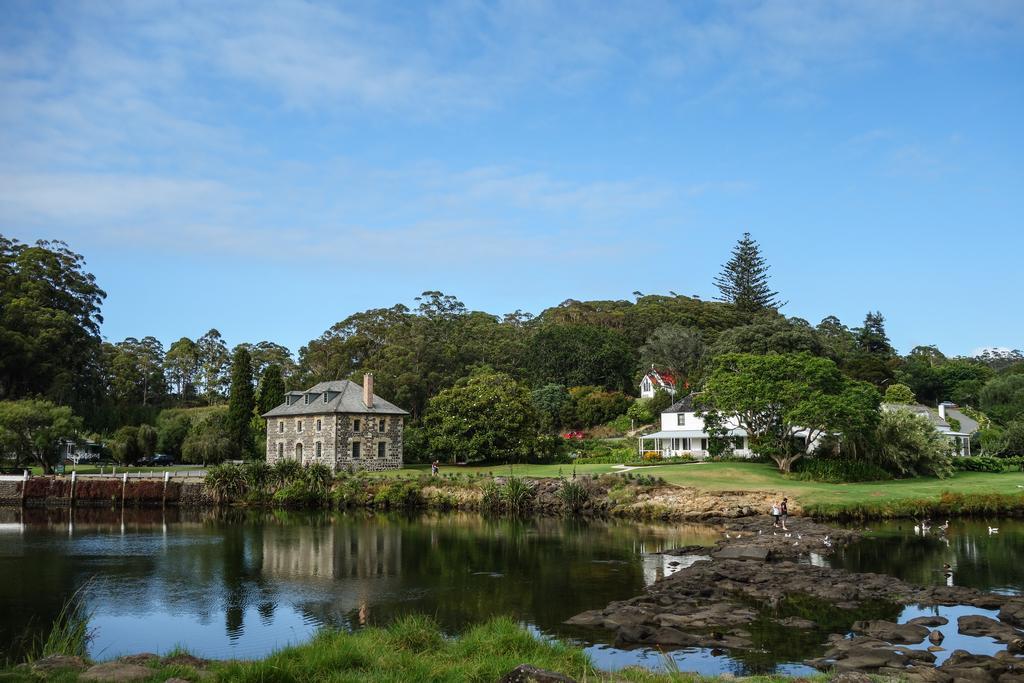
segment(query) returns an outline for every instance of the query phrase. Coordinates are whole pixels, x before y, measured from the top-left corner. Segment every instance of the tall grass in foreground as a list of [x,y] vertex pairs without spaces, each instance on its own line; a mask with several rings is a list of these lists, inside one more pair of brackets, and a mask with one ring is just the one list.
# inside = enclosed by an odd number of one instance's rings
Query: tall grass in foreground
[[[301,681],[400,683],[415,681],[446,683],[480,682],[493,683],[520,664],[528,664],[567,675],[583,683],[625,682],[648,683],[711,681],[719,679],[680,672],[674,662],[661,673],[633,667],[612,673],[596,670],[583,649],[556,641],[538,638],[510,618],[496,618],[472,628],[459,637],[447,637],[434,620],[421,614],[403,617],[386,628],[368,628],[355,633],[323,631],[306,644],[282,650],[261,661],[224,663],[216,668],[217,680],[247,683],[297,683]],[[763,676],[743,679],[750,682],[789,681],[788,677]],[[803,680],[826,680],[827,676],[822,675]]]
[[90,580],[84,584],[64,603],[45,638],[41,637],[28,647],[26,660],[30,661],[57,654],[86,657],[88,644],[93,635],[89,625],[91,615],[84,603],[84,595],[91,584]]

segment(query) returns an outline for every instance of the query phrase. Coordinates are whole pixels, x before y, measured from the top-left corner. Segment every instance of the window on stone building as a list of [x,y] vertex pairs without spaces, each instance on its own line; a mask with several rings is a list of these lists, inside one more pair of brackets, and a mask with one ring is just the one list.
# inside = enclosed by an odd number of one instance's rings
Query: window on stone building
[[382,458],[386,457],[387,443],[382,441],[378,443],[378,448],[377,446],[378,454],[378,458]]
[[317,418],[316,423],[316,431],[319,432],[322,430],[322,420]]
[[360,431],[360,419],[356,418],[354,418],[352,424],[352,429],[355,433]]
[[278,429],[279,433],[283,433],[284,431],[284,421],[279,421],[278,424]]
[[296,443],[295,448],[295,458],[298,462],[302,460],[303,448],[301,441],[300,443]]
[[277,455],[279,459],[283,458],[283,443],[279,442],[277,445]]
[[321,458],[322,454],[322,443],[318,441],[315,445],[315,450],[316,458]]
[[359,459],[360,455],[361,443],[358,441],[353,441],[352,446],[352,459]]
[[304,394],[304,404],[308,405],[309,404],[310,396],[309,394]]
[[378,431],[381,433],[385,432],[386,426],[386,418],[381,418],[379,421],[378,427]]
[[302,432],[303,430],[303,421],[301,420],[297,420],[296,425],[296,431],[298,432]]

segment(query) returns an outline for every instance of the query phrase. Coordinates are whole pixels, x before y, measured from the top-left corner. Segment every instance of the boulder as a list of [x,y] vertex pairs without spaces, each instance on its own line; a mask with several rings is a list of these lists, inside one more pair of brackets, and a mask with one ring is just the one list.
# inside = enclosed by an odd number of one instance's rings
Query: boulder
[[137,664],[141,666],[147,665],[160,659],[158,655],[151,653],[138,653],[119,657],[118,661],[131,664]]
[[941,632],[937,630],[933,630],[928,636],[928,640],[935,645],[939,645],[944,640],[944,636]]
[[34,672],[42,674],[46,674],[60,670],[73,670],[80,671],[86,669],[88,666],[82,658],[77,656],[61,655],[51,655],[35,661],[31,663],[29,668]]
[[182,653],[163,658],[161,663],[165,666],[184,666],[199,669],[204,668],[209,665],[209,660],[203,659],[186,653]]
[[590,610],[574,616],[564,622],[565,624],[578,626],[591,627],[599,627],[603,625],[605,620],[605,616],[603,612],[599,610]]
[[80,675],[79,681],[96,681],[120,683],[145,680],[154,674],[154,669],[136,664],[118,661],[96,664]]
[[964,635],[983,637],[990,637],[1002,643],[1009,643],[1021,638],[1022,634],[1016,629],[1009,625],[982,615],[966,615],[958,618],[958,632]]
[[949,623],[947,618],[939,616],[921,616],[908,620],[907,623],[929,627],[943,626]]
[[926,627],[914,624],[898,624],[882,620],[874,621],[856,621],[851,628],[852,631],[893,643],[917,644],[922,642],[930,633]]
[[527,664],[521,664],[498,680],[498,683],[576,683],[575,679],[569,677],[559,673],[546,670]]

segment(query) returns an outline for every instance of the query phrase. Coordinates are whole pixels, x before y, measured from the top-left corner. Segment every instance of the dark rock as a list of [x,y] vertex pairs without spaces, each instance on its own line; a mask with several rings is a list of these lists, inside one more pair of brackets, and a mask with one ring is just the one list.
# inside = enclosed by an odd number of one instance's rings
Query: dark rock
[[157,655],[152,653],[139,653],[137,654],[127,655],[118,658],[118,661],[133,664],[144,666],[152,662],[158,661],[161,658]]
[[564,622],[565,623],[571,625],[590,627],[599,627],[603,625],[605,620],[605,616],[603,612],[599,610],[591,610],[574,616]]
[[713,553],[713,557],[720,560],[724,559],[747,560],[763,562],[768,559],[769,551],[768,547],[747,545],[728,545]]
[[949,623],[947,618],[939,616],[921,616],[908,620],[907,623],[929,627],[943,626]]
[[818,625],[810,620],[794,616],[784,618],[782,619],[776,619],[775,622],[783,626],[799,629],[809,629],[814,628]]
[[861,633],[893,643],[900,643],[915,644],[920,643],[927,637],[929,632],[926,627],[913,624],[898,624],[881,620],[874,621],[856,621],[850,629],[856,633]]
[[929,634],[928,639],[929,641],[936,645],[940,644],[944,639],[944,635],[939,630],[934,630]]
[[528,664],[521,664],[498,680],[498,683],[576,683],[576,680],[562,674],[541,669]]
[[971,636],[990,637],[1002,643],[1009,643],[1019,639],[1024,635],[1009,625],[982,615],[966,615],[958,618],[958,633]]

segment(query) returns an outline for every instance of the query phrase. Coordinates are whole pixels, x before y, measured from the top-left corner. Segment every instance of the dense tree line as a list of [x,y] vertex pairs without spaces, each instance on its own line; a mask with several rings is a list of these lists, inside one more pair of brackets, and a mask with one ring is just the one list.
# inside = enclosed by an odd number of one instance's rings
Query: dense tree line
[[[707,382],[727,357],[779,354],[829,361],[844,382],[863,383],[882,393],[895,384],[906,385],[917,401],[932,405],[947,399],[984,412],[986,450],[1003,453],[1024,452],[1024,359],[1019,352],[989,352],[978,358],[948,358],[934,346],[918,346],[902,357],[890,344],[881,312],[869,311],[860,325],[850,327],[832,315],[816,324],[780,313],[780,295],[769,288],[767,263],[756,242],[744,234],[716,281],[720,300],[635,292],[632,300],[565,301],[534,316],[520,311],[502,315],[469,310],[455,295],[427,290],[409,306],[402,304],[353,313],[292,354],[290,349],[266,340],[229,348],[216,328],[196,338],[182,337],[166,347],[151,335],[109,342],[100,337],[102,291],[80,256],[58,241],[28,245],[0,236],[0,401],[31,399],[69,408],[83,420],[74,431],[104,435],[128,459],[151,452],[152,437],[142,424],[156,428],[156,450],[184,458],[210,459],[218,450],[242,455],[260,453],[262,424],[257,416],[281,402],[286,389],[302,389],[318,381],[346,378],[359,382],[364,372],[374,372],[377,392],[412,413],[412,424],[442,425],[437,413],[451,390],[478,391],[481,375],[504,387],[512,381],[517,402],[528,396],[532,410],[524,419],[538,433],[599,424],[627,412],[645,370],[653,366],[677,376],[680,394]],[[522,452],[521,440],[506,450]],[[190,416],[186,409],[208,408]]]

